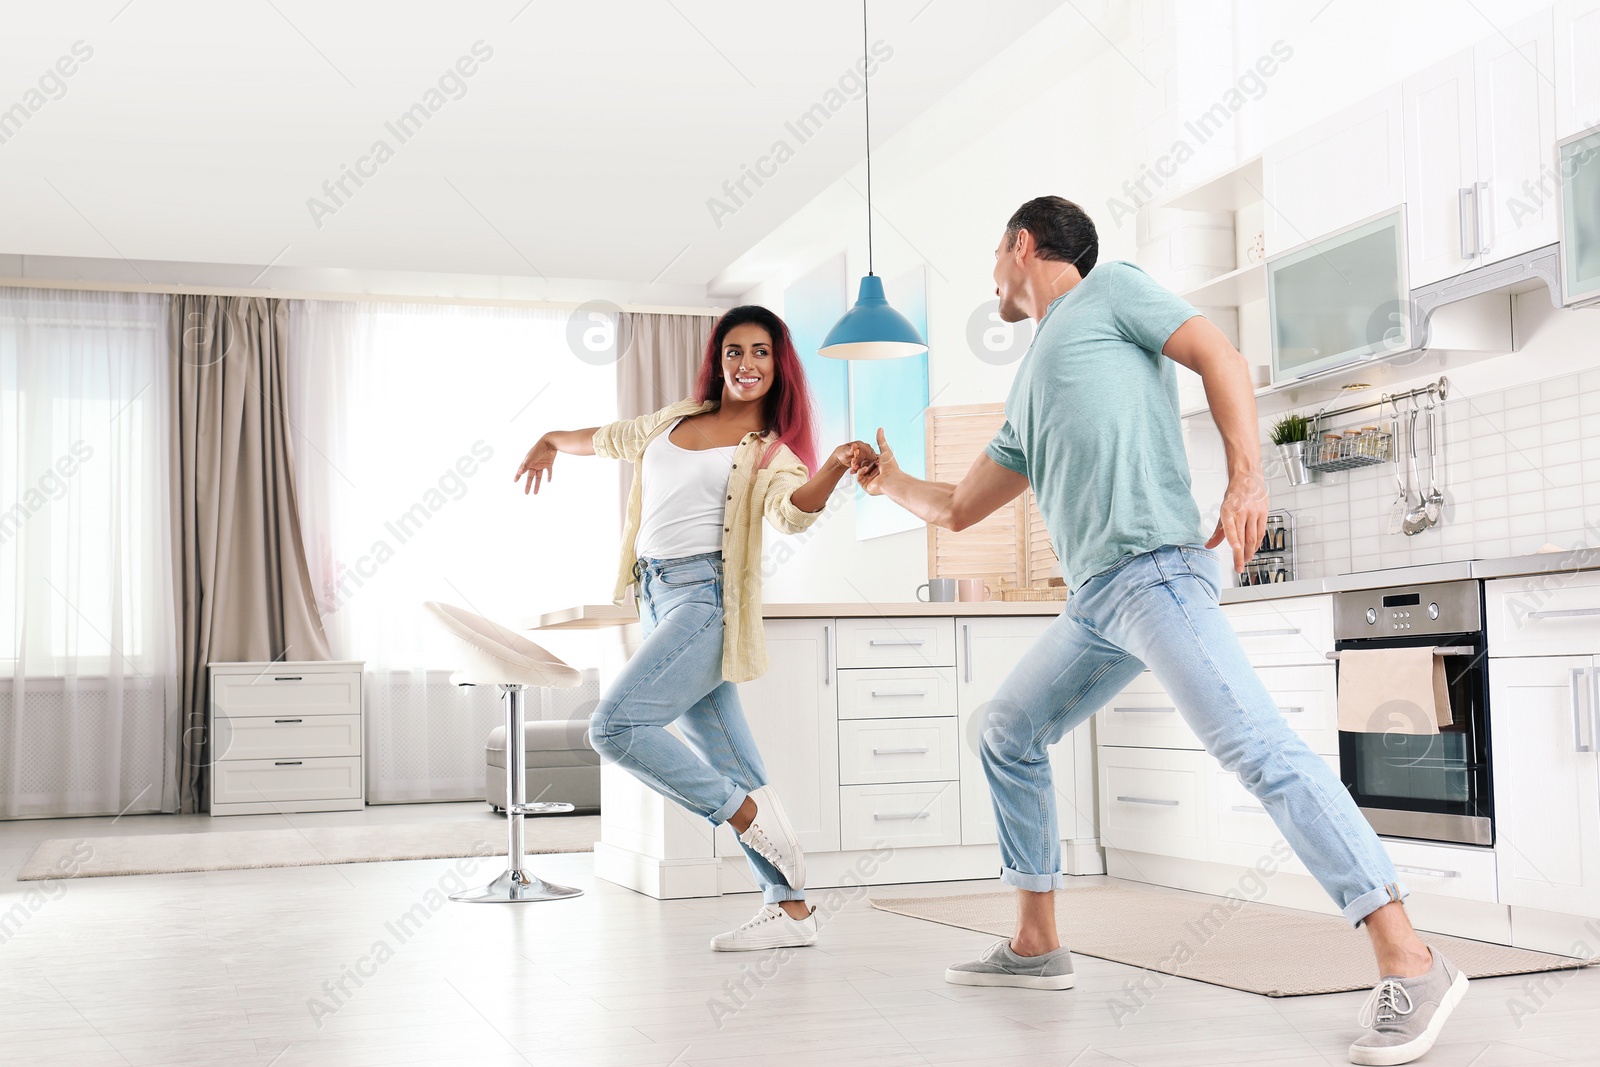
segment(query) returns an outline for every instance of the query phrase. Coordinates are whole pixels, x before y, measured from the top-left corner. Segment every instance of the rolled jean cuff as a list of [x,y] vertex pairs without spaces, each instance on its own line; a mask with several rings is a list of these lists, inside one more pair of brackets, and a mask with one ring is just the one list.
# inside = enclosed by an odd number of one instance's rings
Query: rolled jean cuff
[[763,897],[764,903],[775,904],[785,901],[803,901],[805,897],[804,890],[793,889],[785,884],[767,886],[763,891]]
[[737,788],[731,798],[720,808],[706,817],[714,824],[719,825],[726,822],[742,805],[748,794],[744,791]]
[[1059,872],[1051,874],[1033,874],[1021,872],[1004,866],[999,880],[1004,884],[1026,891],[1042,893],[1064,888],[1066,884],[1065,875]]
[[1384,885],[1362,894],[1343,907],[1343,913],[1353,926],[1359,927],[1365,918],[1373,912],[1390,903],[1399,902],[1409,895],[1409,891],[1399,882]]

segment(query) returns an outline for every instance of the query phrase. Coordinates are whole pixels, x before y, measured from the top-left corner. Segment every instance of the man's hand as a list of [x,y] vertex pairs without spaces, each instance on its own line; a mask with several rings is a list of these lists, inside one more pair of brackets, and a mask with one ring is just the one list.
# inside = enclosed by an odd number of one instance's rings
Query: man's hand
[[880,426],[877,431],[878,452],[876,456],[861,456],[852,468],[856,475],[858,484],[868,495],[881,496],[883,491],[883,479],[886,474],[898,474],[899,468],[893,454],[887,443],[884,431]]
[[1263,538],[1268,510],[1268,495],[1265,482],[1259,469],[1253,469],[1231,476],[1220,510],[1219,522],[1206,547],[1215,549],[1225,538],[1233,549],[1235,572],[1242,573],[1260,546]]

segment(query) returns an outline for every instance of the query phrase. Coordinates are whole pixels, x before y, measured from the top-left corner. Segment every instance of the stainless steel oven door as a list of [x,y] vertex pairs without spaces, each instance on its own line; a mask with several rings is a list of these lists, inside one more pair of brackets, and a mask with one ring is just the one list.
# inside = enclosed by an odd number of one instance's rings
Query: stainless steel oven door
[[1444,657],[1453,722],[1435,734],[1366,733],[1339,731],[1341,778],[1364,815],[1379,835],[1486,846],[1494,842],[1489,752],[1486,663],[1480,635],[1454,635],[1338,643],[1340,649],[1426,644],[1459,647],[1465,651]]

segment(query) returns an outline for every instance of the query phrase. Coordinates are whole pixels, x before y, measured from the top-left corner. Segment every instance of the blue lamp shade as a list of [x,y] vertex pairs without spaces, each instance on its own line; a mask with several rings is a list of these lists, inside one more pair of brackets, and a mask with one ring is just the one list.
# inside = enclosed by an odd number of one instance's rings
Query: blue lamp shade
[[857,303],[830,329],[818,353],[829,358],[849,360],[879,360],[919,355],[927,351],[928,346],[912,323],[887,303],[881,277],[871,274],[862,277]]

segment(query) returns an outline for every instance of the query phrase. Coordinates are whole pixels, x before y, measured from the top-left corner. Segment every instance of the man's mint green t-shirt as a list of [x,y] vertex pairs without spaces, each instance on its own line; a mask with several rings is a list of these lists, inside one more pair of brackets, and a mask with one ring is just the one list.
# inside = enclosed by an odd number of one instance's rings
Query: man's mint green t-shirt
[[1095,266],[1080,283],[1051,303],[1017,372],[1005,406],[1006,421],[985,451],[995,462],[1028,477],[1070,589],[1125,559],[1167,545],[1204,541],[1181,434],[1174,362],[1160,353],[1173,332],[1198,311],[1130,263],[1110,262]]

